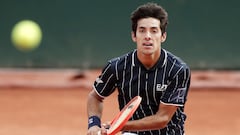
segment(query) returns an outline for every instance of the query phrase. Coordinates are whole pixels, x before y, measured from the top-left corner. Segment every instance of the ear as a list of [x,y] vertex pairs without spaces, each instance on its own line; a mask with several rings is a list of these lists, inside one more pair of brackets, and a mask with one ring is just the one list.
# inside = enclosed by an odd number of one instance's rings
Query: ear
[[132,30],[131,35],[133,42],[136,42],[136,36],[134,32]]
[[167,33],[165,32],[164,32],[161,37],[161,41],[162,43],[165,42],[165,41],[167,37]]

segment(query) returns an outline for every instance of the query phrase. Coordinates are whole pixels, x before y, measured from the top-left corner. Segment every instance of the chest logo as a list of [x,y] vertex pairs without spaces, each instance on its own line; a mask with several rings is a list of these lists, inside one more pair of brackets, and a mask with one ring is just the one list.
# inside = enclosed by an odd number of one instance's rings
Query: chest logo
[[163,84],[164,85],[160,84],[157,84],[156,89],[156,91],[165,91],[167,89],[167,85]]

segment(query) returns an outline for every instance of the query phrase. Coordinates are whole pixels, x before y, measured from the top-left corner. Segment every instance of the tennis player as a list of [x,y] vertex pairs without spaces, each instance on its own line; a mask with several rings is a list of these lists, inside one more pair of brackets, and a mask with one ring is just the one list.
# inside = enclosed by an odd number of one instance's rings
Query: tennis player
[[168,22],[168,15],[163,7],[155,3],[147,3],[140,6],[131,14],[132,28],[131,38],[136,44],[136,49],[131,51],[128,53],[116,58],[110,60],[94,83],[93,89],[89,94],[87,104],[87,109],[89,120],[88,130],[87,135],[95,135],[101,130],[101,134],[106,134],[106,130],[102,127],[101,129],[101,119],[103,108],[103,100],[110,95],[116,90],[118,90],[118,96],[119,108],[120,110],[134,97],[138,95],[142,97],[142,101],[139,107],[130,119],[121,130],[124,135],[130,134],[145,135],[184,135],[184,125],[186,118],[186,114],[184,113],[184,109],[190,84],[190,70],[186,63],[178,57],[166,50],[162,48],[162,43],[166,40],[167,36],[166,30]]

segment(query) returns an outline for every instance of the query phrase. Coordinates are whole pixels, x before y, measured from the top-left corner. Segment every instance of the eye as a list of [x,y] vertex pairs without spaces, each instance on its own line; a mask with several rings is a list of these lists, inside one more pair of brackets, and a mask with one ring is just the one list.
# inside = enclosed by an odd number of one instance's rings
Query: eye
[[142,33],[144,32],[144,29],[139,29],[139,32]]
[[156,29],[152,29],[153,34],[154,33],[157,33],[159,31]]

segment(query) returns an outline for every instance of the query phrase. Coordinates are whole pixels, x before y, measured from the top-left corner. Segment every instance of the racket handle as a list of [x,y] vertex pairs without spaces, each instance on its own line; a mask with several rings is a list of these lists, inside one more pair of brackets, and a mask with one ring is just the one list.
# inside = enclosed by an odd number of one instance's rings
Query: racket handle
[[98,131],[97,135],[101,135],[101,131]]

